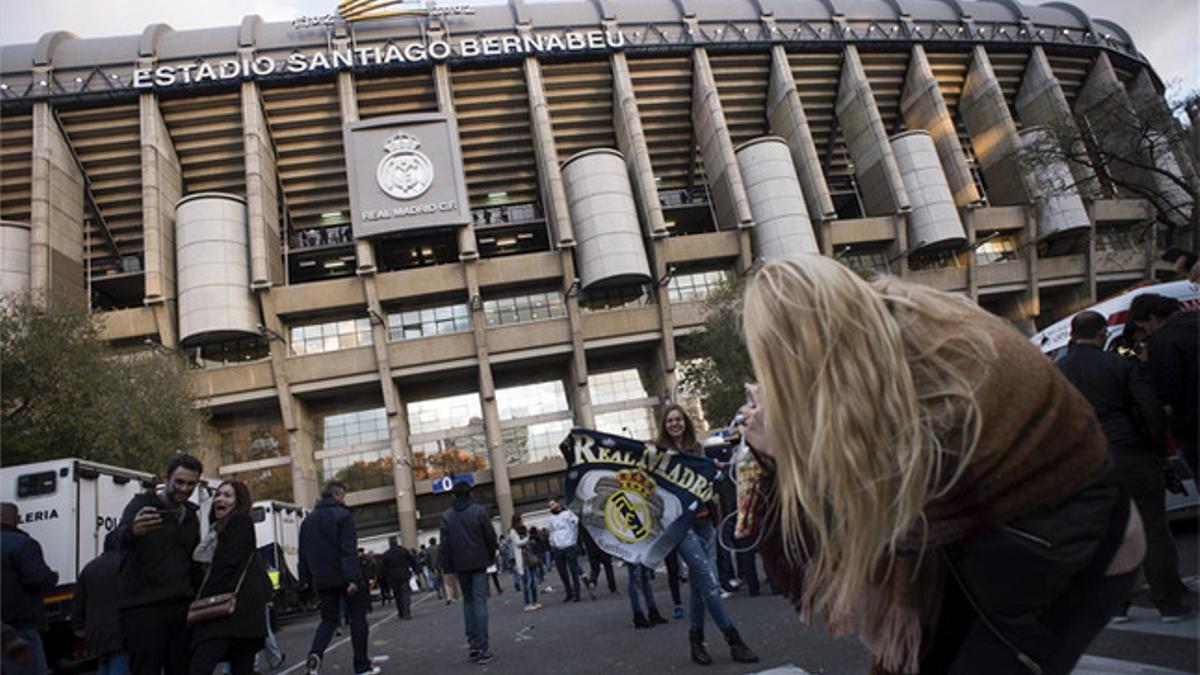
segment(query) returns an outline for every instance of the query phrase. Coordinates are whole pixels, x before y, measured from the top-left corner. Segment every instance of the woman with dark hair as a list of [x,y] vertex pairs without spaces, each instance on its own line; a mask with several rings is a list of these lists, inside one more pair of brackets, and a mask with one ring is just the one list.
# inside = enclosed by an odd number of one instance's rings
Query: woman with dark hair
[[231,616],[192,623],[191,675],[211,675],[217,663],[229,661],[232,675],[252,675],[255,652],[262,648],[266,634],[265,607],[270,595],[270,584],[258,555],[251,513],[252,499],[247,486],[239,481],[224,481],[214,494],[207,533],[195,550],[192,559],[205,566],[205,577],[197,593],[198,598],[231,592],[236,594],[235,610]]
[[[703,633],[705,609],[709,613],[729,644],[733,660],[742,663],[758,663],[759,657],[744,643],[725,608],[715,570],[715,529],[713,521],[713,510],[705,504],[697,512],[693,523],[678,546],[678,553],[688,567],[690,601],[689,614],[691,653],[692,660],[701,665],[712,664],[712,659],[705,646]],[[704,456],[692,422],[683,407],[672,403],[665,406],[660,421],[656,444],[683,453]]]
[[538,602],[538,592],[534,569],[537,556],[530,538],[530,532],[523,523],[520,514],[514,514],[512,520],[508,538],[514,563],[514,573],[521,576],[521,588],[524,595],[524,611],[535,611],[543,608]]

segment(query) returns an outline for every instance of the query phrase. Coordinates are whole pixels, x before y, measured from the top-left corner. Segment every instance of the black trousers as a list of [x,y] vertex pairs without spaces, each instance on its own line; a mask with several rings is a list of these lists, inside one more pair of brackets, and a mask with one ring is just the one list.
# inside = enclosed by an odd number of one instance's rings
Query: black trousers
[[398,581],[393,591],[395,596],[398,616],[402,619],[406,619],[411,618],[411,596],[412,592],[408,579],[402,581]]
[[254,656],[261,648],[264,641],[260,638],[221,638],[204,640],[192,647],[189,675],[211,675],[218,664],[227,660],[230,664],[231,675],[254,675]]
[[1152,601],[1160,611],[1178,610],[1186,588],[1180,580],[1178,572],[1178,554],[1169,527],[1164,504],[1165,484],[1162,459],[1152,456],[1118,457],[1116,462],[1119,480],[1132,497],[1143,522],[1147,548],[1142,570],[1150,587]]
[[616,593],[617,591],[613,568],[612,559],[608,554],[601,552],[597,555],[589,556],[589,578],[593,585],[598,584],[598,575],[601,567],[603,566],[606,576],[607,583],[610,593]]
[[369,602],[367,598],[369,591],[365,583],[353,594],[348,594],[342,588],[323,589],[319,590],[321,620],[316,629],[309,652],[322,657],[332,638],[341,618],[339,615],[343,600],[350,625],[354,672],[364,672],[370,668],[371,663],[367,654],[368,646],[368,626],[366,617],[368,612]]
[[125,649],[129,657],[130,672],[134,675],[186,675],[189,671],[190,635],[186,619],[189,601],[151,605],[120,610],[118,623],[125,638]]
[[1130,507],[1128,496],[1111,475],[1091,484],[1054,506],[1045,508],[940,550],[926,552],[941,557],[948,566],[942,602],[930,648],[921,660],[922,675],[1015,675],[1039,672],[1045,675],[1068,675],[1090,642],[1103,628],[1129,592],[1137,571],[1109,577],[1103,573],[1123,538]]

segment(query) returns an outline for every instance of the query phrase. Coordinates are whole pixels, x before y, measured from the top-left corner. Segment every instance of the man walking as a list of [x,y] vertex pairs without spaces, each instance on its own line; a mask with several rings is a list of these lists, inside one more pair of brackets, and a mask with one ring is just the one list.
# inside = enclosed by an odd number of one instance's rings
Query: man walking
[[497,545],[497,537],[486,510],[469,498],[472,486],[463,480],[453,485],[454,503],[443,513],[441,525],[440,567],[445,575],[456,575],[462,591],[465,630],[469,645],[469,658],[482,665],[492,662],[494,658],[489,649],[487,595],[487,567],[492,564]]
[[41,593],[54,589],[58,580],[58,574],[47,566],[40,546],[37,541],[18,528],[19,512],[15,504],[5,502],[0,504],[0,580],[2,595],[0,599],[0,618],[5,626],[10,626],[31,651],[28,663],[19,664],[4,655],[3,673],[17,675],[46,675],[48,668],[44,647],[39,632],[48,629],[47,615]]
[[415,556],[407,549],[399,545],[397,538],[393,536],[389,538],[389,548],[383,555],[381,560],[384,575],[388,579],[395,596],[397,612],[400,619],[408,620],[412,618],[411,611],[411,592],[410,580],[417,567]]
[[327,484],[313,510],[302,523],[299,536],[299,559],[301,582],[316,588],[319,598],[321,619],[314,634],[306,664],[308,675],[317,675],[320,671],[323,656],[338,626],[340,610],[343,603],[350,623],[354,674],[359,675],[378,675],[380,668],[372,664],[367,654],[368,640],[367,612],[369,591],[356,550],[357,535],[351,512],[345,505],[346,485],[335,481]]
[[105,537],[102,554],[87,564],[78,574],[72,606],[72,625],[76,636],[85,638],[87,647],[99,657],[96,675],[125,675],[128,671],[128,657],[124,650],[124,643],[119,627],[118,608],[119,600],[118,590],[120,567],[120,535],[115,529]]
[[193,553],[200,540],[199,508],[188,500],[199,483],[204,467],[196,457],[180,454],[172,457],[166,469],[166,483],[160,490],[136,495],[124,509],[118,529],[120,536],[121,558],[119,582],[119,625],[129,660],[130,672],[136,675],[183,675],[188,672],[190,652],[187,607],[195,598]]
[[1146,346],[1149,372],[1159,400],[1168,410],[1170,430],[1180,452],[1194,474],[1200,473],[1200,365],[1200,311],[1181,311],[1180,303],[1172,298],[1147,293],[1133,298],[1127,320],[1133,322],[1147,333]]
[[[1193,612],[1182,602],[1186,589],[1178,577],[1178,556],[1166,519],[1164,497],[1165,420],[1163,410],[1148,380],[1130,360],[1102,350],[1108,332],[1105,317],[1097,312],[1085,311],[1076,315],[1071,324],[1071,342],[1066,356],[1057,364],[1067,378],[1091,403],[1102,426],[1119,479],[1135,502],[1144,525],[1147,549],[1144,561],[1144,572],[1151,589],[1151,598],[1165,623],[1187,619]],[[1124,619],[1123,612],[1116,620]]]
[[580,580],[581,572],[578,561],[578,519],[572,511],[565,509],[557,499],[550,499],[548,503],[551,513],[549,524],[549,535],[553,558],[566,592],[565,602],[580,602]]

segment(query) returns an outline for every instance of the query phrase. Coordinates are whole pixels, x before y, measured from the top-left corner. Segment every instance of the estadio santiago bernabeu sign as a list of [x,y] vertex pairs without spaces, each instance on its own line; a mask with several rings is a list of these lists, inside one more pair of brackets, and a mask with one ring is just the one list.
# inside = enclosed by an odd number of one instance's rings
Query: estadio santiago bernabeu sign
[[564,485],[567,502],[602,550],[624,561],[655,567],[684,538],[699,508],[711,499],[718,468],[712,460],[702,455],[689,455],[631,439],[578,427],[559,446],[567,465]]
[[579,31],[568,30],[562,33],[518,35],[514,34],[453,39],[414,40],[383,45],[349,47],[342,49],[327,48],[305,52],[297,50],[286,56],[257,55],[223,59],[206,59],[188,63],[134,68],[132,75],[132,86],[137,89],[153,89],[284,76],[395,66],[500,57],[508,55],[530,55],[571,52],[616,50],[625,47],[626,39],[622,32],[601,30]]
[[471,222],[457,129],[454,119],[444,114],[429,113],[381,118],[346,125],[343,130],[350,190],[351,218],[354,237],[359,238],[399,231],[463,225]]

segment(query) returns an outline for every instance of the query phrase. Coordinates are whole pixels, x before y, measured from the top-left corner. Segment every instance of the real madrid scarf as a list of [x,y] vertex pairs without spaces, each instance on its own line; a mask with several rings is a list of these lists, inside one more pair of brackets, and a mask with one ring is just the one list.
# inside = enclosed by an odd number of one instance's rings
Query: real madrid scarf
[[655,567],[680,542],[693,522],[697,508],[711,499],[718,470],[714,461],[702,456],[686,454],[638,441],[593,430],[576,428],[559,446],[566,461],[565,491],[567,503],[602,550],[626,562]]

